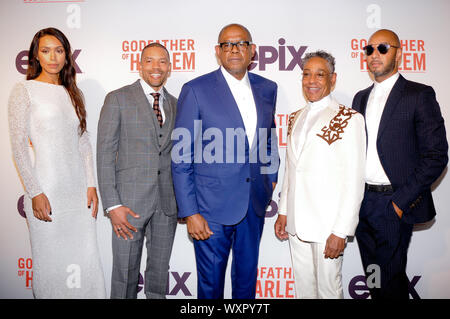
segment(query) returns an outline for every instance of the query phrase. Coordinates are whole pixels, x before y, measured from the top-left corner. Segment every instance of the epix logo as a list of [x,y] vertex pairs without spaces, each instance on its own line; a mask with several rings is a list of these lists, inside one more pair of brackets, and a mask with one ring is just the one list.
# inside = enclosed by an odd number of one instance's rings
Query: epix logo
[[[191,272],[185,272],[181,273],[177,272],[168,272],[167,283],[168,281],[166,295],[176,296],[177,294],[181,292],[183,296],[192,296],[192,294],[188,288],[187,281],[191,274]],[[144,287],[144,279],[141,273],[139,276],[138,287],[137,292],[139,293]]]
[[19,215],[23,217],[24,218],[26,218],[26,216],[24,208],[24,196],[26,195],[23,195],[19,197],[17,204],[17,208]]
[[285,46],[286,41],[283,37],[278,40],[279,47],[267,46],[258,46],[255,54],[249,67],[249,70],[254,70],[257,66],[259,71],[265,71],[267,65],[276,64],[274,63],[278,62],[278,71],[291,71],[298,66],[302,70],[302,64],[301,60],[304,53],[308,47],[306,46],[301,46],[297,48],[294,46]]
[[[369,289],[366,281],[366,277],[364,275],[360,275],[352,278],[349,284],[348,289],[349,294],[351,298],[356,299],[366,299],[370,296]],[[408,288],[410,296],[414,299],[421,299],[415,288],[416,285],[421,278],[421,276],[414,276],[409,282]]]
[[[29,50],[24,50],[20,52],[19,52],[16,58],[15,62],[17,71],[22,74],[25,75],[27,71],[28,59]],[[73,51],[72,56],[74,62],[74,66],[76,71],[76,73],[82,73],[82,71],[78,65],[76,61],[76,60],[81,52],[81,49],[77,49]]]

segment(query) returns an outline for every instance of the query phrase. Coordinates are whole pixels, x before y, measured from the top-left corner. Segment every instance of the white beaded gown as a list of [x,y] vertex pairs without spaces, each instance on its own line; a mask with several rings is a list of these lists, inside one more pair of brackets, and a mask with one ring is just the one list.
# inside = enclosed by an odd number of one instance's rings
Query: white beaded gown
[[[15,161],[26,191],[24,205],[29,228],[33,263],[33,293],[35,298],[106,298],[104,278],[97,242],[95,219],[87,205],[87,187],[96,187],[92,149],[87,133],[79,136],[79,121],[69,95],[63,86],[32,80],[19,82],[14,86],[9,99],[8,112],[12,150]],[[33,215],[31,198],[43,192],[50,202],[52,222],[41,221]],[[34,153],[34,164],[28,146],[31,141]]]

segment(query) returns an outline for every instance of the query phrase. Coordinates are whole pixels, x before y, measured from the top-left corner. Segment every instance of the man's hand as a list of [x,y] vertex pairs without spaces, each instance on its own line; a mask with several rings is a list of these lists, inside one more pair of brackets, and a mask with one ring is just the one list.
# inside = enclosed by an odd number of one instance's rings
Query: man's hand
[[109,211],[109,215],[111,220],[112,226],[114,231],[119,238],[121,237],[127,240],[128,238],[133,239],[131,231],[137,232],[137,229],[128,222],[127,215],[130,215],[135,218],[140,218],[140,216],[134,212],[129,208],[125,206],[121,206]]
[[278,217],[276,221],[274,226],[275,230],[275,235],[281,240],[285,240],[289,238],[289,236],[285,229],[287,221],[287,216],[283,215],[278,215]]
[[401,220],[403,212],[393,201],[392,201],[392,204],[396,213]]
[[193,239],[198,240],[205,240],[209,238],[213,233],[210,229],[207,222],[204,218],[204,217],[198,213],[193,215],[186,217],[187,228],[188,232]]
[[333,259],[334,258],[338,258],[343,252],[345,248],[345,239],[337,236],[333,234],[331,234],[328,238],[326,242],[325,250],[324,251],[324,257]]

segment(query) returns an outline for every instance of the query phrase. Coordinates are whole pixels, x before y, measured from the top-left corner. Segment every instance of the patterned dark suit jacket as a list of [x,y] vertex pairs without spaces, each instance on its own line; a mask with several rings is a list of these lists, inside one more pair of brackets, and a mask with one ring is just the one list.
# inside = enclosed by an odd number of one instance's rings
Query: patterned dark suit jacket
[[[426,85],[406,80],[401,74],[391,91],[382,114],[377,139],[377,148],[380,161],[394,189],[392,200],[404,212],[403,217],[406,223],[422,223],[431,220],[436,213],[430,189],[431,185],[442,173],[448,163],[448,146],[443,118],[433,88]],[[352,104],[353,108],[365,116],[366,106],[373,86],[356,93]]]

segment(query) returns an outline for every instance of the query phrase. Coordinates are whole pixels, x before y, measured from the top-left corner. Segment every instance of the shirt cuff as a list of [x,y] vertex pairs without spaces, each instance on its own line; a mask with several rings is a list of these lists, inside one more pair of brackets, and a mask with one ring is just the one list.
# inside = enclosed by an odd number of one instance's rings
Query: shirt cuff
[[333,231],[332,234],[333,234],[338,237],[344,239],[346,239],[347,236],[344,234]]
[[119,207],[124,206],[120,204],[118,205],[112,206],[106,209],[106,213],[108,213],[112,210]]

